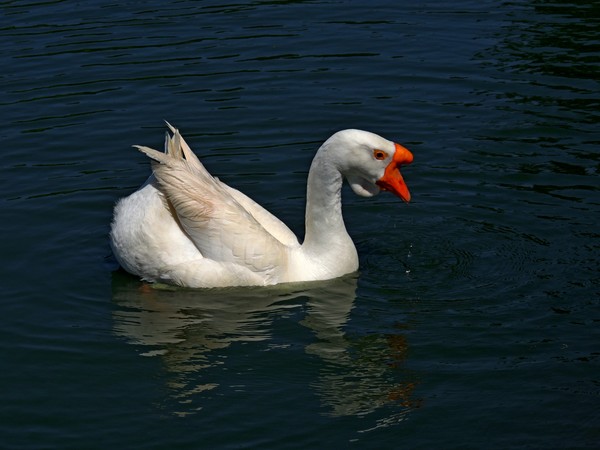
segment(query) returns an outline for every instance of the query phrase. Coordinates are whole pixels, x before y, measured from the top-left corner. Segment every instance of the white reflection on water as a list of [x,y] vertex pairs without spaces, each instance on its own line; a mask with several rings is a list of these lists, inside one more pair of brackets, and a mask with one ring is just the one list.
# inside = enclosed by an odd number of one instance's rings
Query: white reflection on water
[[[186,415],[202,408],[197,399],[199,393],[219,389],[219,377],[212,374],[207,382],[202,371],[227,370],[228,358],[221,357],[227,348],[237,343],[244,343],[277,340],[273,333],[282,333],[286,330],[273,329],[273,320],[290,310],[302,312],[303,316],[299,323],[314,335],[307,346],[301,339],[305,355],[318,356],[321,362],[316,379],[310,370],[300,375],[308,377],[306,383],[317,395],[328,416],[363,416],[373,412],[384,405],[396,405],[393,414],[397,423],[407,412],[418,406],[419,401],[413,399],[414,381],[399,380],[397,373],[403,363],[409,346],[403,334],[369,334],[364,336],[349,338],[344,330],[356,297],[357,278],[353,276],[323,282],[264,288],[238,288],[211,290],[195,290],[153,287],[116,272],[113,277],[114,331],[134,345],[145,347],[141,356],[160,357],[169,375],[166,380],[170,395],[184,410],[175,412],[176,415]],[[299,368],[307,361],[291,359]],[[265,350],[261,348],[249,347],[249,352]],[[299,338],[292,336],[285,336],[286,341]],[[277,343],[267,342],[270,349]]]

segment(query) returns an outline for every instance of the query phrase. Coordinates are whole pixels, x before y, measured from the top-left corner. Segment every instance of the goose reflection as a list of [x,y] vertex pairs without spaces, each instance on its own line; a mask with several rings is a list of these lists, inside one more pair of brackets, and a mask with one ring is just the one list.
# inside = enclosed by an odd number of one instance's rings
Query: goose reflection
[[307,354],[318,356],[322,362],[316,380],[308,382],[318,395],[328,416],[366,415],[385,404],[399,405],[402,415],[417,405],[412,399],[414,383],[399,379],[397,370],[404,360],[408,344],[402,334],[365,336],[349,339],[344,330],[354,304],[357,281],[355,275],[328,281],[268,288],[234,288],[200,291],[143,284],[119,271],[113,274],[114,332],[141,349],[141,355],[160,358],[168,374],[166,382],[170,397],[187,410],[175,412],[179,415],[190,414],[203,406],[195,404],[198,394],[219,388],[218,377],[214,377],[214,370],[227,363],[220,352],[235,344],[272,340],[273,321],[289,315],[302,314],[301,324],[312,332],[316,338],[305,349]]

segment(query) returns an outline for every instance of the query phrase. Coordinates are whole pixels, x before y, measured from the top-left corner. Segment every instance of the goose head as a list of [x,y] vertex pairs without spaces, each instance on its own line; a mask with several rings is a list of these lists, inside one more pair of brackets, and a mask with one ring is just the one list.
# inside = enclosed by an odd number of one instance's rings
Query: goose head
[[413,155],[408,149],[371,132],[353,129],[339,131],[331,136],[323,145],[323,149],[329,153],[329,158],[340,172],[348,181],[352,189],[358,196],[371,197],[382,191],[388,191],[396,195],[406,202],[410,201],[410,193],[400,172],[401,165],[410,164],[413,160]]

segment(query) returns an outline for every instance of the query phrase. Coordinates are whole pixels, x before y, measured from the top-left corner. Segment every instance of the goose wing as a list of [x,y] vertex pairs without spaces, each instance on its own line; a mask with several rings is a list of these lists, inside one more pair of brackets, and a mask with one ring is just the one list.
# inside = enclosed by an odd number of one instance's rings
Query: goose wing
[[279,219],[260,205],[240,191],[220,182],[210,175],[177,129],[167,122],[166,123],[173,134],[172,138],[167,132],[165,143],[165,152],[176,156],[180,158],[183,157],[190,165],[199,177],[214,180],[223,188],[227,190],[236,201],[248,212],[272,235],[283,244],[292,247],[300,246],[296,235]]
[[162,153],[147,147],[137,146],[138,149],[154,160],[153,169],[161,190],[175,211],[182,227],[204,257],[217,261],[239,264],[256,272],[272,274],[279,268],[287,266],[288,245],[294,246],[299,244],[292,232],[277,219],[242,193],[226,185],[210,175],[181,137],[176,129],[174,136],[166,140],[167,153]]

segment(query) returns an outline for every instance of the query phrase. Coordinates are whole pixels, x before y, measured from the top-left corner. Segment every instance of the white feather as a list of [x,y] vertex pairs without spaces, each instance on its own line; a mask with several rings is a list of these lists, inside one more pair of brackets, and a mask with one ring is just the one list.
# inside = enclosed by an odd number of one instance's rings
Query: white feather
[[158,281],[193,287],[215,287],[241,285],[268,285],[286,282],[319,280],[337,277],[358,270],[358,259],[354,245],[346,231],[341,213],[340,195],[342,176],[347,176],[366,193],[372,195],[380,191],[376,184],[388,163],[374,160],[371,153],[375,147],[393,153],[395,144],[371,133],[354,130],[338,132],[323,144],[311,166],[307,196],[307,226],[305,242],[301,245],[291,230],[276,217],[245,195],[210,175],[176,128],[167,123],[172,135],[167,134],[164,153],[144,146],[135,146],[153,160],[153,174],[145,185],[131,195],[119,201],[115,208],[110,237],[113,252],[124,269],[149,281]]

